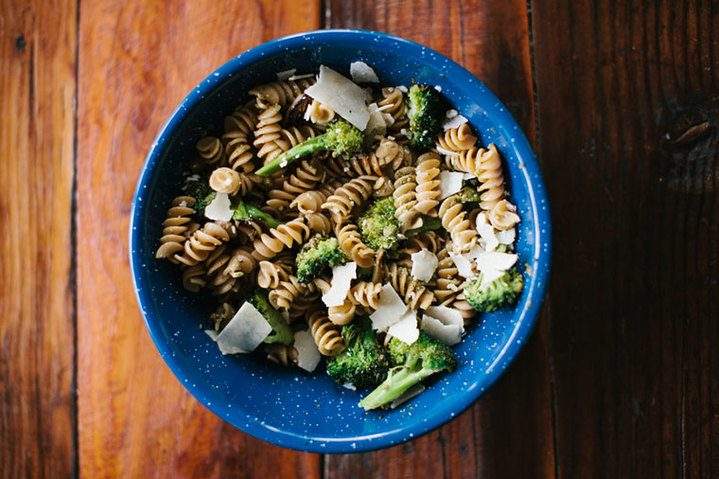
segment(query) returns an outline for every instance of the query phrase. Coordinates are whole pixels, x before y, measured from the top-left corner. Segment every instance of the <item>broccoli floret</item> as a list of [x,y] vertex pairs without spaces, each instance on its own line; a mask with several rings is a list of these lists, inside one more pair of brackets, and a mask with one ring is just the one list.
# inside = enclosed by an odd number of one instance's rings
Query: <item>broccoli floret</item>
[[347,259],[342,251],[340,250],[337,238],[333,237],[328,238],[317,235],[304,244],[300,252],[296,257],[297,277],[300,282],[305,283],[309,282],[321,274],[326,269],[346,263]]
[[272,332],[265,338],[264,343],[279,343],[288,345],[293,343],[294,336],[290,327],[277,310],[272,307],[263,292],[256,290],[249,300],[252,305],[257,309],[272,327]]
[[456,365],[456,359],[450,347],[438,341],[421,331],[418,339],[415,343],[408,345],[395,338],[390,341],[389,348],[389,356],[395,367],[391,368],[385,381],[358,403],[366,410],[375,409],[387,405],[404,394],[407,390],[433,374],[443,371],[451,371]]
[[363,135],[361,131],[344,120],[337,120],[329,125],[324,134],[310,138],[279,155],[256,172],[260,176],[268,176],[289,165],[298,159],[312,154],[319,151],[330,151],[334,157],[345,156],[350,156],[360,151],[363,144]]
[[375,201],[360,218],[358,224],[362,238],[369,247],[376,250],[382,249],[387,250],[393,249],[397,244],[399,240],[399,223],[395,215],[395,209],[393,197],[388,197]]
[[264,222],[269,228],[275,228],[282,223],[256,206],[242,201],[239,201],[234,207],[233,219],[242,221],[257,220]]
[[367,388],[376,386],[386,377],[389,365],[385,351],[379,343],[368,318],[358,319],[342,327],[342,336],[347,346],[340,354],[330,359],[327,365],[327,372],[337,383],[342,384],[350,383],[359,388]]
[[188,179],[183,189],[188,196],[194,197],[196,201],[194,207],[194,208],[198,213],[202,214],[205,208],[215,197],[216,193],[209,186],[207,177],[193,177],[192,179]]
[[461,189],[459,193],[457,193],[458,197],[462,204],[466,204],[479,203],[481,199],[480,193],[478,192],[476,188],[470,186],[466,186]]
[[523,288],[523,279],[521,274],[516,269],[512,269],[482,288],[481,279],[481,275],[475,278],[466,285],[464,289],[464,294],[468,303],[476,310],[480,312],[491,312],[503,307],[511,305],[515,303]]
[[409,109],[407,113],[409,120],[409,129],[408,134],[410,147],[416,151],[425,151],[433,147],[437,136],[442,129],[442,124],[444,116],[444,107],[443,102],[439,94],[434,88],[424,85],[419,85],[415,84],[410,87],[408,95],[409,101]]

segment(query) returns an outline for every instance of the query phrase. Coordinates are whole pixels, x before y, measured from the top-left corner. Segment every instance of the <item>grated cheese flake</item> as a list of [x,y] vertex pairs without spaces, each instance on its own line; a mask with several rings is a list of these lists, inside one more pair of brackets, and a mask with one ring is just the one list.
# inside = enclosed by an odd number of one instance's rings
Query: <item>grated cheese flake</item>
[[281,81],[288,80],[294,75],[297,70],[295,68],[282,71],[276,73],[277,79],[277,80]]
[[423,248],[421,251],[411,254],[412,266],[411,275],[418,280],[426,282],[430,280],[438,264],[438,260],[435,254]]
[[297,366],[309,372],[314,371],[321,359],[321,355],[314,340],[308,331],[305,330],[296,332],[294,336],[294,346],[297,351]]
[[517,254],[494,252],[482,252],[476,255],[476,263],[478,268],[481,273],[481,286],[486,286],[499,277],[507,270],[513,266],[517,262],[518,258]]
[[396,323],[389,327],[387,333],[390,335],[407,344],[413,344],[419,337],[419,331],[417,323],[417,314],[416,310],[409,310]]
[[456,324],[445,324],[440,320],[425,313],[421,321],[421,329],[431,336],[447,345],[454,345],[461,342],[462,328]]
[[458,172],[442,171],[440,175],[441,200],[461,191],[464,173]]
[[228,194],[224,193],[216,193],[215,197],[206,207],[204,213],[208,219],[216,221],[230,221],[232,217],[233,212]]
[[449,130],[453,128],[457,128],[463,124],[468,122],[467,118],[463,116],[458,114],[448,119],[443,125],[443,130],[445,131]]
[[314,99],[319,101],[332,109],[340,116],[362,131],[366,129],[370,114],[369,110],[365,102],[366,94],[364,90],[352,81],[335,71],[323,65],[320,67],[318,80],[311,86],[306,89],[305,93]]
[[515,227],[510,229],[497,232],[496,236],[499,243],[505,245],[509,245],[513,244],[516,238],[516,231]]
[[391,285],[388,283],[381,288],[378,308],[370,316],[372,323],[373,330],[384,331],[400,320],[407,310],[407,307],[403,301]]
[[384,116],[378,107],[376,103],[371,103],[368,107],[370,115],[365,132],[365,136],[368,138],[373,138],[377,136],[385,136],[387,125]]
[[379,79],[375,71],[368,65],[364,62],[360,61],[355,61],[350,64],[350,74],[354,82],[361,83],[379,83]]
[[459,275],[467,279],[474,277],[476,275],[472,268],[472,263],[470,258],[465,254],[461,254],[450,252],[449,255],[452,260],[457,268]]
[[355,391],[356,391],[356,386],[353,384],[349,382],[347,383],[342,384],[342,388],[343,387],[350,390]]
[[464,321],[460,312],[454,308],[446,306],[432,306],[427,308],[426,313],[427,314],[447,325],[452,324],[460,326],[464,331]]
[[257,348],[272,331],[271,326],[260,312],[250,302],[245,302],[217,337],[217,343],[222,354],[227,354],[248,353]]
[[484,211],[483,213],[478,214],[476,220],[476,229],[480,236],[480,243],[483,247],[485,251],[494,251],[500,243],[496,236],[494,227],[489,222]]
[[212,341],[216,342],[217,340],[218,334],[216,331],[209,329],[203,331],[209,336]]
[[332,278],[330,288],[322,297],[322,300],[327,307],[338,306],[342,305],[349,291],[352,279],[357,278],[356,270],[358,265],[354,262],[349,262],[343,265],[332,267]]

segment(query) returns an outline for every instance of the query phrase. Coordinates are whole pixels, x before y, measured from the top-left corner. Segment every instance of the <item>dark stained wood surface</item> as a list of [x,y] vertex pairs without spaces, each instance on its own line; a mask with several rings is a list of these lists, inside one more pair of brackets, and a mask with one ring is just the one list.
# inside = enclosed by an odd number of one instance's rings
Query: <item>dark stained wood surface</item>
[[74,474],[76,465],[76,418],[74,402],[74,287],[72,205],[76,71],[76,2],[72,0],[49,2],[20,2],[1,0],[0,5],[0,221],[4,228],[0,246],[0,478],[41,477],[66,477]]
[[[6,225],[0,272],[0,477],[329,477],[333,478],[398,477],[719,477],[719,165],[719,3],[711,0],[656,1],[602,0],[479,0],[452,2],[394,0],[172,1],[27,2],[0,0],[0,217]],[[459,61],[487,83],[512,110],[536,147],[551,195],[555,230],[555,251],[551,292],[534,336],[504,378],[466,413],[438,430],[406,444],[369,454],[327,456],[298,453],[267,445],[229,427],[204,409],[181,388],[155,352],[140,320],[130,280],[126,241],[130,199],[142,160],[158,128],[185,92],[226,58],[272,37],[317,27],[379,29],[419,41]]]

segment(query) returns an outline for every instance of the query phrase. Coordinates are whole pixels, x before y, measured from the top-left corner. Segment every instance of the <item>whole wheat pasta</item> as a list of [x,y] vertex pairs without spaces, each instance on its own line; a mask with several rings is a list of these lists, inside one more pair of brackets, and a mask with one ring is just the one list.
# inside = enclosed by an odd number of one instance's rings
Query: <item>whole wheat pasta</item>
[[438,137],[437,144],[438,147],[446,151],[457,152],[466,151],[472,148],[476,145],[477,139],[468,123],[464,123],[456,128],[452,128],[444,132]]

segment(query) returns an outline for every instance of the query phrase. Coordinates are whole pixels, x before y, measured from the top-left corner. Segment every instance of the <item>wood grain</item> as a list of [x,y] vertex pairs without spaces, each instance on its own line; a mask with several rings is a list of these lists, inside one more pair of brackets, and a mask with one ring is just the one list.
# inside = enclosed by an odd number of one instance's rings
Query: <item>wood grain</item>
[[66,477],[73,474],[75,467],[75,405],[73,392],[74,318],[72,219],[73,148],[74,135],[76,71],[76,13],[74,1],[26,2],[2,0],[0,4],[0,220],[5,227],[0,245],[0,440],[0,477]]
[[130,202],[140,166],[155,134],[184,94],[215,67],[245,49],[276,36],[317,27],[319,13],[316,1],[240,1],[149,1],[137,2],[108,1],[82,3],[80,19],[80,47],[78,155],[78,239],[79,431],[81,476],[88,477],[188,477],[318,477],[320,457],[273,447],[234,430],[204,409],[182,389],[159,357],[146,334],[134,296],[127,259],[127,236]]
[[[719,66],[719,9],[716,2],[698,1],[641,2],[594,0],[533,2],[532,13],[541,154],[553,203],[555,250],[550,322],[557,418],[556,439],[559,476],[564,477],[715,477],[719,474],[719,357],[718,270],[719,238],[719,196],[717,189]],[[708,122],[690,135],[685,132]]]
[[[436,431],[409,443],[381,451],[358,455],[330,456],[325,459],[325,476],[330,478],[369,477],[551,477],[555,472],[549,373],[547,324],[541,320],[537,331],[505,378],[465,414]],[[455,59],[487,83],[509,107],[532,139],[536,130],[529,44],[527,2],[516,0],[498,2],[476,1],[455,2],[407,1],[337,1],[329,1],[325,19],[328,26],[340,28],[365,28],[385,31],[421,42]]]

